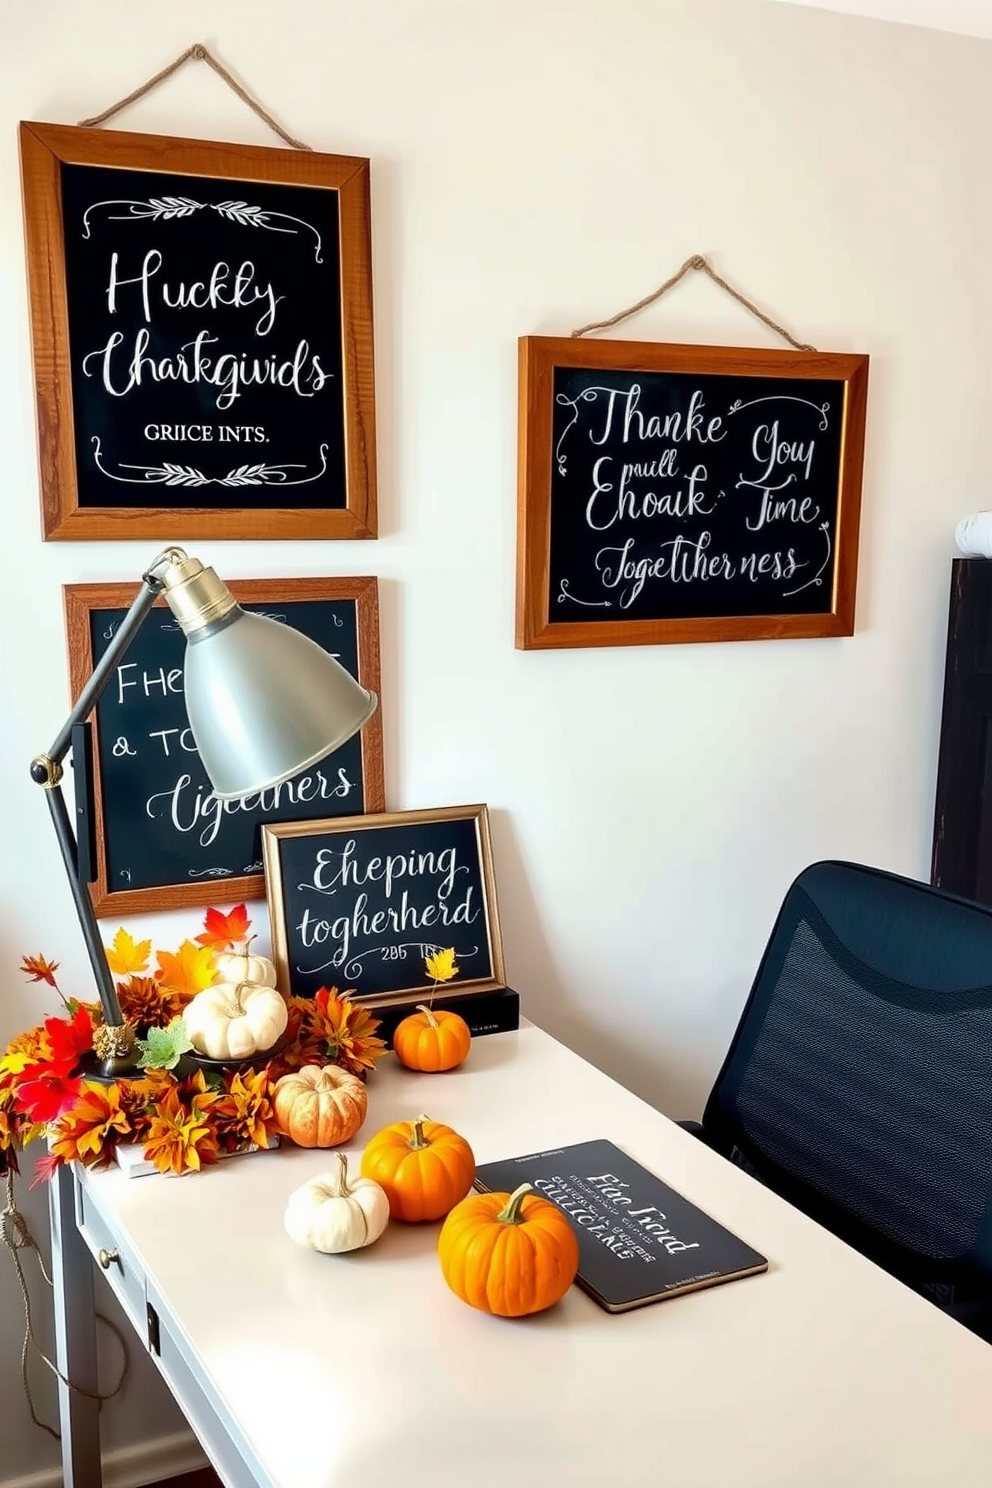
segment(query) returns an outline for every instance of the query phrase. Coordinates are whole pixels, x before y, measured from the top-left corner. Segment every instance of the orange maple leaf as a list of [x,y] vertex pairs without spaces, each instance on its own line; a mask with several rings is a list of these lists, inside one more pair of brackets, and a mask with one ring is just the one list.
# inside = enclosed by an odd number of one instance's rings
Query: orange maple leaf
[[126,928],[120,927],[115,935],[112,948],[106,948],[107,958],[110,969],[115,975],[122,976],[143,972],[147,969],[151,943],[150,938],[136,943]]
[[43,955],[34,956],[24,955],[22,959],[21,971],[33,981],[43,981],[56,989],[56,983],[54,973],[58,970],[60,963],[48,961]]
[[213,983],[216,975],[213,950],[209,947],[200,947],[190,940],[185,940],[176,954],[161,950],[157,951],[158,968],[155,973],[156,980],[168,989],[185,997],[191,997]]
[[244,903],[236,906],[227,914],[213,908],[208,908],[205,917],[205,931],[195,937],[200,945],[217,950],[227,950],[235,944],[246,940],[251,921],[247,916],[246,907]]

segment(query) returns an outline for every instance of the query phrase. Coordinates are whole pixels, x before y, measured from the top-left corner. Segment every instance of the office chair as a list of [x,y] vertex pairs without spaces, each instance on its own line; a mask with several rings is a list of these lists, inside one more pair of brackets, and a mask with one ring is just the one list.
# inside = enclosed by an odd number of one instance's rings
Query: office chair
[[821,862],[808,867],[789,887],[733,1040],[699,1123],[683,1123],[702,1140],[992,1343],[992,909],[890,873],[846,862]]

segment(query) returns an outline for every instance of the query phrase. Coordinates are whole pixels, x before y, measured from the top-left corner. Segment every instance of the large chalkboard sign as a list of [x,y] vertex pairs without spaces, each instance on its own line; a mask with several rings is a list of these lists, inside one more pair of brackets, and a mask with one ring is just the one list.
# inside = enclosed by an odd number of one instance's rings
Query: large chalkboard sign
[[291,150],[248,147],[32,123],[21,125],[21,156],[39,420],[43,511],[47,538],[211,537],[232,539],[375,536],[375,458],[368,160]]
[[459,975],[439,988],[444,999],[503,986],[504,978],[487,808],[471,806],[265,826],[262,834],[268,906],[279,985],[305,997],[334,986],[373,1006],[428,995],[434,986],[425,969],[425,956],[453,947]]
[[520,478],[518,530],[517,646],[528,648],[848,635],[853,633],[868,361],[866,356],[712,348],[532,337],[520,341]]
[[[381,810],[384,804],[381,717],[378,709],[360,733],[323,761],[284,784],[227,803],[216,800],[190,735],[183,693],[185,639],[168,607],[157,601],[113,675],[96,708],[95,803],[98,873],[92,896],[98,916],[122,915],[149,910],[264,897],[260,824]],[[326,649],[366,688],[379,693],[377,581],[373,578],[231,581],[228,586],[244,608],[294,626]],[[73,699],[109,645],[134,596],[134,585],[68,585],[64,591]]]

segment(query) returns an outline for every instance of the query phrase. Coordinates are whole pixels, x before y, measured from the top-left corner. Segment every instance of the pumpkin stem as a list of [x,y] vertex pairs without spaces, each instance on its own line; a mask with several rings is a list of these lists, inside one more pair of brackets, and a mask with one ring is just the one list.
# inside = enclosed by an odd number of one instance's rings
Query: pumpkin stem
[[334,1197],[340,1197],[347,1194],[348,1188],[347,1157],[343,1152],[339,1151],[335,1153],[337,1160],[337,1168],[335,1172],[328,1175],[330,1187]]
[[529,1183],[523,1183],[509,1197],[506,1203],[496,1217],[499,1222],[510,1224],[517,1224],[522,1222],[522,1216],[520,1212],[522,1202],[525,1195],[533,1190],[533,1186]]
[[429,1119],[423,1114],[412,1122],[413,1130],[408,1144],[412,1150],[424,1149],[430,1145],[425,1137],[423,1129],[423,1123]]
[[424,1013],[428,1021],[430,1027],[435,1028],[439,1026],[438,1021],[432,1012],[430,1006],[422,1004],[417,1005],[417,1010]]

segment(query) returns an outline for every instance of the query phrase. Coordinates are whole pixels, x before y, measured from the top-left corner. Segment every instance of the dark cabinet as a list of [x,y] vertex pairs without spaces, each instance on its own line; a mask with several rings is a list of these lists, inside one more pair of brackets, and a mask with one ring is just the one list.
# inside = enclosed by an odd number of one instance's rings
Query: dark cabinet
[[944,689],[937,776],[931,875],[934,885],[992,904],[992,559],[962,558],[953,561],[951,584]]

